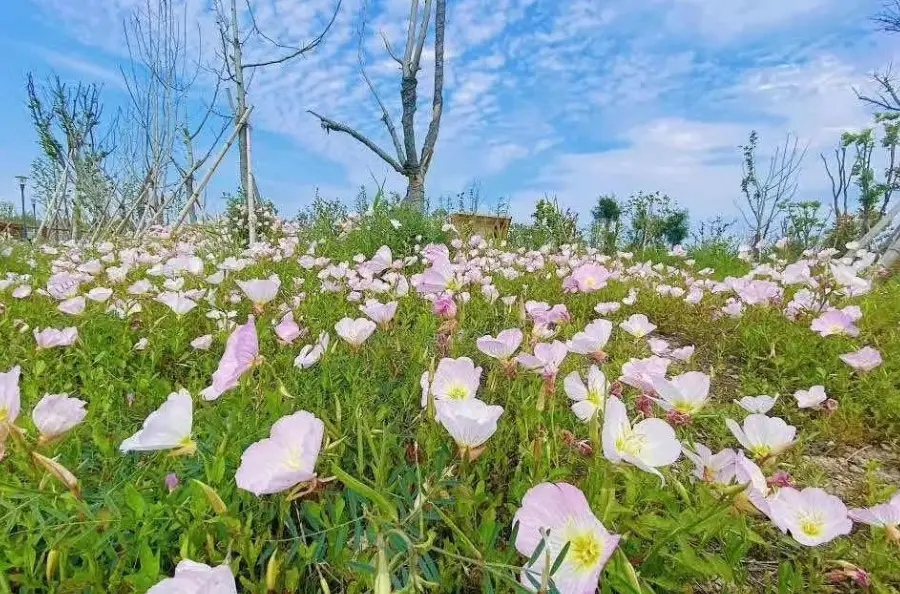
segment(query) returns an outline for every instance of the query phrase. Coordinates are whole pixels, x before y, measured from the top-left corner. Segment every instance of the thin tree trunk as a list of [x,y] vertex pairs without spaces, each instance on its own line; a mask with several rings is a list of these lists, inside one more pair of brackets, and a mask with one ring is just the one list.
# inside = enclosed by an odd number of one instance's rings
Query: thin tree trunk
[[414,207],[420,210],[424,210],[425,198],[425,179],[423,174],[417,172],[408,176],[408,184],[406,196],[404,202],[409,205]]

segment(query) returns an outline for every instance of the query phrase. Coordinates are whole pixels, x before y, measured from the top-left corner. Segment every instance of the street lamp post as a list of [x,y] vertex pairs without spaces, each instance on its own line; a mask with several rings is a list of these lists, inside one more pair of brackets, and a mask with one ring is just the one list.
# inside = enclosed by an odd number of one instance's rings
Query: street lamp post
[[21,201],[22,227],[23,239],[27,241],[28,237],[26,215],[27,217],[25,202],[25,188],[28,177],[23,175],[19,176],[15,176],[19,182]]

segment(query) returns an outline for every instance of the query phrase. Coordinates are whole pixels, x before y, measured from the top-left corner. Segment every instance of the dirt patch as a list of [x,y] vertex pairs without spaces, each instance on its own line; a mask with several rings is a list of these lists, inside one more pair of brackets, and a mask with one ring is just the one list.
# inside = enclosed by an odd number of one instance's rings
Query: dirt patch
[[866,489],[866,480],[867,468],[874,467],[873,474],[877,480],[886,484],[900,487],[900,454],[897,447],[886,444],[871,444],[855,448],[832,443],[823,445],[820,450],[802,456],[803,463],[811,471],[821,473],[824,477],[825,483],[818,485],[848,503],[864,504],[861,499]]

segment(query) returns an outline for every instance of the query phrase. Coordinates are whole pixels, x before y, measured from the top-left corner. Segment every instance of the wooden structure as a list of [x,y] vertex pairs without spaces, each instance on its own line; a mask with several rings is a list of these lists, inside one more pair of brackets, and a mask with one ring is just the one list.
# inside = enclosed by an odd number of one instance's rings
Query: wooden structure
[[502,216],[486,215],[467,213],[452,213],[450,217],[451,222],[461,234],[470,236],[476,234],[481,236],[486,239],[491,239],[499,241],[505,240],[508,234],[511,222],[511,218],[507,216]]
[[[22,224],[19,222],[0,220],[0,237],[8,237],[12,239],[22,239],[23,235],[22,230]],[[66,228],[52,228],[46,227],[41,230],[42,240],[52,240],[56,241],[65,240],[70,237],[70,229]],[[38,234],[38,227],[33,225],[28,225],[28,239],[31,240]]]

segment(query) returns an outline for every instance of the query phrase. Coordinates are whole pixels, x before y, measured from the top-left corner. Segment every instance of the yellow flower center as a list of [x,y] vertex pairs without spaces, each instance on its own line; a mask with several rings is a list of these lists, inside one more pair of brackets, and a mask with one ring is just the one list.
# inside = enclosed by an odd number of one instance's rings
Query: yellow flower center
[[621,431],[617,437],[616,442],[616,447],[620,452],[634,456],[638,456],[644,448],[646,440],[644,436],[636,433],[630,429],[625,428]]
[[693,402],[685,400],[679,400],[673,402],[673,408],[678,412],[682,414],[693,414],[699,408]]
[[594,532],[584,532],[573,537],[570,541],[569,549],[567,557],[579,572],[589,572],[596,566],[600,559],[603,552],[603,545]]
[[303,448],[299,446],[291,449],[289,455],[284,462],[287,467],[292,470],[300,470],[303,468],[302,464]]
[[769,456],[773,452],[770,446],[763,444],[754,447],[751,451],[755,457],[760,458],[764,458]]
[[806,536],[813,537],[818,537],[824,532],[824,521],[816,515],[811,515],[803,518],[800,523],[800,529]]
[[456,400],[463,400],[469,397],[469,392],[467,388],[463,385],[459,384],[455,384],[450,387],[447,391],[448,398]]
[[596,279],[592,277],[588,277],[585,281],[585,286],[588,288],[595,288],[597,284]]

